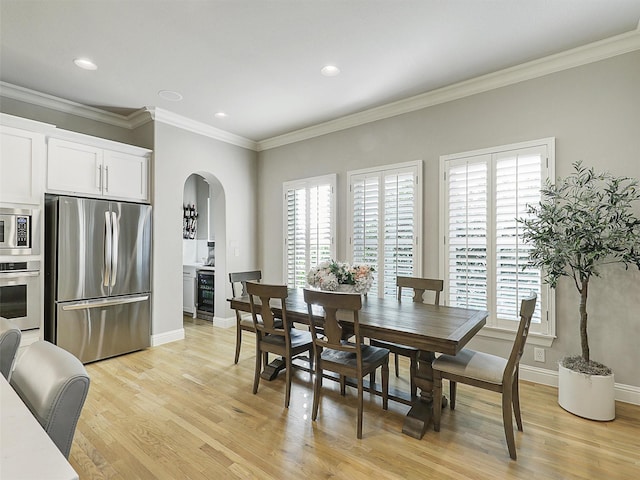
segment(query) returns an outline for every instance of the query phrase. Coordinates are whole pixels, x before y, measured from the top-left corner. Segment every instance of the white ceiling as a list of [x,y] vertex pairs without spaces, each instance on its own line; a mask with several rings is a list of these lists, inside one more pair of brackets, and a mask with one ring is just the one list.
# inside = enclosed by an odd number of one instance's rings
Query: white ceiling
[[[640,0],[199,0],[0,0],[0,81],[124,115],[146,106],[155,106],[257,142],[355,113],[637,29],[640,21]],[[82,71],[72,64],[75,57],[88,57],[99,65],[96,71]],[[324,64],[335,64],[343,71],[338,77],[324,78],[319,71]],[[165,101],[157,95],[160,90],[175,90],[184,96],[181,102]],[[213,116],[219,110],[229,115],[223,120]]]

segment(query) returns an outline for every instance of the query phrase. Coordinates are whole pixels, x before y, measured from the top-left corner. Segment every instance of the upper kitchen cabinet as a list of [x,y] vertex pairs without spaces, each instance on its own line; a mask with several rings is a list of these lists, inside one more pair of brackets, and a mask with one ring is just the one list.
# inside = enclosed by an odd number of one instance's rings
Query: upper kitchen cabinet
[[144,202],[148,202],[149,166],[150,151],[142,148],[95,138],[82,135],[82,142],[50,137],[48,144],[47,178],[46,189],[50,192]]
[[44,134],[33,132],[4,125],[0,125],[0,203],[16,203],[39,204],[43,193],[43,178],[42,174],[45,157],[45,138]]

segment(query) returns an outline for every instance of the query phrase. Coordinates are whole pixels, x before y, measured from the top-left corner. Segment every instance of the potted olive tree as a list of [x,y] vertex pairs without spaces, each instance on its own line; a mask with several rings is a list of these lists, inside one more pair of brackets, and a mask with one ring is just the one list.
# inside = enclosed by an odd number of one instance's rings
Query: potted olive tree
[[544,280],[554,289],[561,277],[566,276],[572,280],[580,296],[579,310],[580,322],[581,355],[565,357],[559,365],[559,403],[564,409],[582,417],[598,420],[612,420],[615,416],[614,381],[612,370],[590,358],[587,324],[587,302],[590,280],[599,274],[602,267],[615,263],[621,263],[627,268],[634,265],[640,269],[640,220],[633,212],[634,202],[640,200],[640,190],[636,179],[625,177],[615,177],[607,172],[595,174],[593,168],[585,168],[580,161],[573,164],[574,170],[568,177],[553,184],[549,181],[541,191],[542,199],[538,205],[528,205],[528,218],[518,219],[524,228],[523,238],[532,246],[528,265],[543,269]]

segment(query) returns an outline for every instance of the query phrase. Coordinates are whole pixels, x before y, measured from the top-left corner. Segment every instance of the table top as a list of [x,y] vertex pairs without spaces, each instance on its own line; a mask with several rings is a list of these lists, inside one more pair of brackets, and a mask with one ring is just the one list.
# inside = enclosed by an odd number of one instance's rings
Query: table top
[[[359,317],[361,335],[366,337],[398,343],[423,350],[455,355],[485,325],[488,312],[454,307],[440,306],[414,302],[409,299],[400,301],[394,298],[380,298],[372,296],[364,296]],[[289,295],[286,301],[287,317],[290,321],[308,324],[308,316],[307,305],[304,301],[302,289],[289,289]],[[229,298],[231,308],[243,311],[250,311],[248,296]],[[318,307],[314,307],[314,315],[323,316]],[[347,317],[339,314],[339,318],[346,322],[353,321]],[[278,310],[280,306],[273,304],[274,310]]]
[[0,479],[23,479],[78,480],[78,475],[18,395],[1,374],[0,377]]

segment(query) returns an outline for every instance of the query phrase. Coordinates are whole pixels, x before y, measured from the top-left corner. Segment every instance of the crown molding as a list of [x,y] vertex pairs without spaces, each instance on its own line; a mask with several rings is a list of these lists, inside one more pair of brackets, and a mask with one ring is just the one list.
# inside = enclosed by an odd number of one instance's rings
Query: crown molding
[[0,95],[4,97],[13,99],[81,117],[124,128],[131,129],[131,123],[128,117],[85,105],[65,99],[4,82],[0,82]]
[[436,105],[532,79],[630,52],[640,49],[640,29],[522,64],[451,85],[422,94],[302,129],[267,139],[258,142],[258,151],[266,150],[384,119]]
[[145,110],[150,113],[153,120],[170,125],[224,142],[255,151],[257,150],[257,142],[228,132],[206,124],[174,113],[166,110],[155,107],[146,107]]

